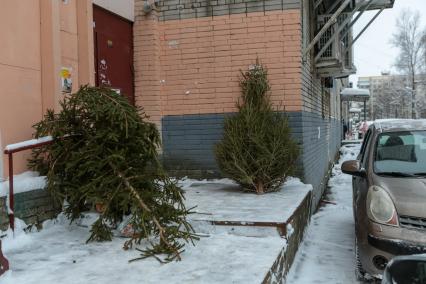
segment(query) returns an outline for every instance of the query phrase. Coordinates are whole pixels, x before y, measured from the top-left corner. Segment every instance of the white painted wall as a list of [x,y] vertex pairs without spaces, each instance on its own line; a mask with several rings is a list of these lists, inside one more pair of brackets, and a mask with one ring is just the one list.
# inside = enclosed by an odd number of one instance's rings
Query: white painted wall
[[121,16],[133,22],[134,20],[134,0],[93,0],[93,3],[116,14]]

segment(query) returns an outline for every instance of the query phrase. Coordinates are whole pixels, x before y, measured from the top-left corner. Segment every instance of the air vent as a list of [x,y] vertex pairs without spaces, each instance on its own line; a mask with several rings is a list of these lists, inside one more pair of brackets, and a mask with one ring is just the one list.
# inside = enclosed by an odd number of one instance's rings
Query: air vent
[[401,228],[402,227],[412,229],[422,230],[426,230],[426,218],[422,218],[406,216],[399,216]]

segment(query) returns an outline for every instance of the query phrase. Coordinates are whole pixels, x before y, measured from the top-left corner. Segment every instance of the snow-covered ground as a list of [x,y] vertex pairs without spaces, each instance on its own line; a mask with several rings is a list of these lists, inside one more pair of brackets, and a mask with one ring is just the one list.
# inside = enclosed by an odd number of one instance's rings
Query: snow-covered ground
[[300,247],[293,265],[287,277],[287,283],[292,284],[324,283],[331,284],[335,284],[339,283],[343,284],[358,283],[355,276],[354,241],[354,225],[352,209],[352,177],[341,172],[341,163],[347,160],[355,159],[360,149],[360,145],[344,145],[341,149],[342,154],[339,163],[334,167],[332,176],[329,182],[329,193],[326,199],[331,202],[320,208],[318,212],[312,216],[311,223],[308,228],[305,238]]
[[[37,172],[32,171],[28,171],[18,175],[14,175],[14,192],[15,194],[44,188],[46,184],[46,180],[44,176],[40,176]],[[4,181],[0,181],[0,197],[8,196],[9,190],[9,181],[8,180]]]
[[280,191],[261,195],[256,195],[252,193],[244,192],[232,181],[228,179],[223,179],[212,181],[201,181],[185,179],[179,183],[185,191],[185,204],[188,208],[197,207],[192,211],[196,212],[188,217],[192,220],[215,221],[257,222],[273,222],[282,223],[289,219],[312,188],[311,184],[304,184],[297,178],[289,178],[282,187]]
[[261,283],[267,272],[276,258],[279,252],[285,245],[285,240],[277,236],[273,237],[251,237],[239,236],[223,232],[204,237],[193,246],[188,244],[185,251],[182,255],[184,261],[161,264],[152,258],[128,263],[128,260],[138,257],[139,253],[135,250],[123,251],[122,246],[124,239],[115,237],[112,242],[96,243],[85,244],[90,229],[73,225],[69,225],[69,221],[61,215],[55,224],[51,222],[45,223],[45,229],[39,232],[26,234],[19,230],[14,239],[10,235],[4,239],[4,253],[10,262],[11,270],[0,278],[0,284],[36,284],[43,283],[48,284],[123,283]]
[[92,212],[77,224],[71,224],[62,214],[55,220],[45,221],[42,231],[26,233],[22,230],[26,225],[17,219],[17,227],[14,237],[10,229],[2,240],[4,254],[9,259],[11,271],[0,277],[0,284],[18,284],[59,283],[63,284],[96,283],[248,283],[261,283],[282,250],[286,245],[286,239],[279,236],[275,227],[264,227],[216,226],[209,224],[212,220],[257,222],[264,221],[264,215],[269,221],[284,220],[291,215],[291,208],[297,208],[298,204],[313,187],[302,183],[297,179],[291,179],[283,186],[282,191],[261,196],[241,192],[231,180],[199,181],[187,179],[179,182],[186,193],[186,202],[188,209],[193,205],[200,205],[195,209],[199,214],[191,214],[189,219],[194,225],[195,230],[204,236],[193,246],[188,243],[182,256],[183,261],[161,264],[153,258],[128,263],[140,254],[134,249],[123,251],[122,246],[126,239],[115,237],[112,242],[94,243],[85,243],[90,234],[89,225],[97,218]]

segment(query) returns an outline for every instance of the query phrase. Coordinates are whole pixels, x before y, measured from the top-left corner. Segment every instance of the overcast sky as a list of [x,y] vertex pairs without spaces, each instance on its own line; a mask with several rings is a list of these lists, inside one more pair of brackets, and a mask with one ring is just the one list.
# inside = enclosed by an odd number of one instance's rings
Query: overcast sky
[[[393,9],[385,9],[376,20],[355,44],[354,49],[355,64],[357,68],[357,74],[350,78],[354,83],[354,87],[356,87],[357,77],[380,75],[382,71],[390,71],[395,74],[395,70],[392,66],[399,50],[393,48],[390,43],[391,36],[395,29],[396,20],[403,9],[408,8],[419,11],[421,14],[422,27],[426,27],[426,0],[395,0],[395,4]],[[374,15],[376,11],[364,13],[355,26],[354,30],[355,36],[368,22]]]

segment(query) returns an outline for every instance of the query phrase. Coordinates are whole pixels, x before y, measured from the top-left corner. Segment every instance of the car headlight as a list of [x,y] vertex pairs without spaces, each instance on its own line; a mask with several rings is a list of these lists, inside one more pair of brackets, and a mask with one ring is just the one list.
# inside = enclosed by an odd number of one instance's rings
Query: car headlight
[[396,210],[393,202],[391,198],[387,192],[382,188],[378,186],[371,186],[368,191],[367,198],[367,212],[368,216],[372,221],[383,224],[388,225],[398,226],[398,219]]

